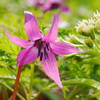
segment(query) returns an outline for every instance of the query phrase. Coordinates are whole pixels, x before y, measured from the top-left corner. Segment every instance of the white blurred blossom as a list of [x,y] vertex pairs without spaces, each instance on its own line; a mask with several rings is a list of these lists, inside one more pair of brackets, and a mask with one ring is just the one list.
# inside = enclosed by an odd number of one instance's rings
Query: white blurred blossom
[[98,30],[100,30],[100,14],[97,10],[97,12],[93,14],[93,16],[89,19],[80,21],[75,28],[76,28],[76,31],[80,33],[89,33],[95,29]]

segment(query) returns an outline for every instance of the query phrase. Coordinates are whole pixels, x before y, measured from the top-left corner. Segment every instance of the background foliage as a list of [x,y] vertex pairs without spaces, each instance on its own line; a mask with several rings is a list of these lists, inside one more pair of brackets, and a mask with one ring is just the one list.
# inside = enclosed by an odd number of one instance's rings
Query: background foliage
[[[75,54],[64,56],[57,56],[57,62],[59,67],[61,79],[63,83],[64,87],[63,91],[58,88],[44,73],[39,62],[40,61],[32,62],[32,63],[25,66],[24,67],[21,76],[18,93],[17,96],[17,100],[29,100],[28,98],[31,90],[32,92],[32,100],[65,100],[63,99],[70,100],[100,100],[100,39],[100,31],[95,31],[94,35],[95,39],[91,38],[90,33],[87,37],[83,35],[85,34],[77,33],[74,26],[77,26],[79,20],[88,19],[96,10],[100,10],[99,8],[100,6],[100,1],[98,0],[65,0],[70,9],[70,12],[65,14],[66,13],[61,13],[62,27],[64,23],[65,27],[59,29],[59,36],[58,40],[67,42],[73,44],[77,47],[85,51],[83,54]],[[30,11],[37,17],[40,28],[44,34],[47,33],[48,29],[50,26],[53,14],[59,11],[57,10],[56,10],[49,12],[43,14],[43,13],[40,8],[36,8],[32,6],[28,6],[25,0],[0,0],[0,100],[10,100],[11,98],[14,85],[17,71],[18,67],[16,65],[16,59],[17,55],[21,48],[20,48],[9,41],[7,37],[6,37],[2,28],[2,24],[5,24],[9,31],[9,33],[25,39],[27,39],[24,28],[24,16],[23,12],[27,10],[28,11]],[[32,82],[32,87],[30,87],[30,79],[33,78]],[[32,66],[34,66],[34,70],[35,72],[33,76],[32,69],[33,71]],[[63,96],[64,94],[65,98]]]

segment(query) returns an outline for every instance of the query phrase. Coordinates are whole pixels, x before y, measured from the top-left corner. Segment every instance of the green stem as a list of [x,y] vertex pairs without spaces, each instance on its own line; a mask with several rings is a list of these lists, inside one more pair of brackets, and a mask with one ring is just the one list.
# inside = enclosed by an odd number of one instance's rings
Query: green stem
[[98,93],[92,94],[91,98],[100,96],[100,91],[96,92]]
[[77,87],[75,87],[70,94],[68,98],[68,100],[72,100],[72,98],[77,92],[78,94],[79,89],[78,91]]
[[64,86],[62,92],[63,90],[63,94],[64,100],[69,100],[67,99],[66,88]]
[[[97,89],[98,90],[100,90],[100,83],[92,79],[78,78],[80,79],[72,79],[64,81],[62,81],[63,85],[63,86],[74,85],[81,85],[90,86]],[[48,86],[47,87],[42,89],[43,90],[48,90],[57,86],[56,84],[52,84]]]
[[100,48],[96,40],[94,42],[97,49],[100,50]]
[[29,92],[27,100],[31,100],[32,92],[33,91],[32,88],[33,83],[34,71],[34,65],[31,65],[31,68],[30,79]]
[[[96,39],[94,40],[93,41],[98,51],[99,50],[100,50],[99,44],[97,43]],[[96,34],[95,31],[94,32],[93,30],[94,34]]]
[[[2,81],[0,84],[4,86],[8,89],[13,92],[13,88],[12,88],[8,85],[6,83],[2,83]],[[21,96],[18,92],[17,95],[20,99],[21,100],[25,100],[23,96]]]
[[20,78],[21,74],[22,68],[20,65],[18,68],[17,77],[16,75],[16,80],[13,93],[12,98],[12,100],[16,100],[16,96],[18,88]]

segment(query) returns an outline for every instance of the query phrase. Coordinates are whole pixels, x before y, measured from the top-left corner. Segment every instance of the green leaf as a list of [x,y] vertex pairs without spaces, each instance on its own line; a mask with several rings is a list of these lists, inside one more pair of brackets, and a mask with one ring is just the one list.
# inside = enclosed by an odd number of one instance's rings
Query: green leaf
[[[100,90],[100,82],[94,81],[96,80],[82,78],[78,78],[80,79],[72,79],[64,81],[62,81],[63,85],[63,86],[76,85],[84,85],[94,88],[98,90]],[[50,89],[55,87],[56,86],[58,85],[52,84],[50,85],[45,89]]]

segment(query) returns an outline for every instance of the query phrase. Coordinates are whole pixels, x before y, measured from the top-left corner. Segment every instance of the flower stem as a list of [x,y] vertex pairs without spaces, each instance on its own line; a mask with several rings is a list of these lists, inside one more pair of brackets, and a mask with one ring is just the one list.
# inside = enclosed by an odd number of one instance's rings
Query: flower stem
[[66,94],[66,90],[63,86],[63,91],[62,89],[63,93],[64,100],[68,100]]
[[[2,85],[12,92],[13,92],[13,88],[6,84],[7,83],[1,82],[0,84]],[[17,95],[18,96],[20,100],[25,100],[23,96],[21,96],[18,92]]]
[[30,78],[30,82],[29,91],[28,100],[31,100],[32,92],[33,79],[34,75],[34,65],[31,65],[31,69]]
[[21,65],[20,67],[19,65],[18,72],[16,78],[16,80],[14,90],[12,97],[12,100],[16,100],[16,95],[18,87],[19,82],[22,69]]

